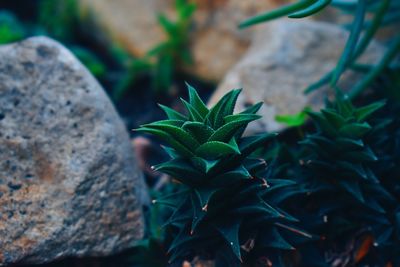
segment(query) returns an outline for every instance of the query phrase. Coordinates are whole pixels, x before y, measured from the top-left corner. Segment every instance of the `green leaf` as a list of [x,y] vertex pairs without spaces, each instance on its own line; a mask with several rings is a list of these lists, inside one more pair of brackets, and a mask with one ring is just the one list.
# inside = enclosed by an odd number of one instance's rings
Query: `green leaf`
[[344,95],[339,92],[340,93],[337,93],[336,107],[340,115],[341,115],[346,118],[353,116],[354,111],[354,107],[351,102],[347,95]]
[[241,267],[242,265],[240,261],[233,252],[229,245],[225,245],[220,248],[216,251],[215,260],[215,266],[213,267],[228,267],[226,266],[233,267]]
[[362,137],[368,132],[371,130],[371,126],[367,123],[366,122],[362,123],[352,123],[345,125],[339,129],[339,134],[343,135],[343,136],[351,138],[358,139]]
[[229,144],[217,141],[211,141],[205,143],[201,145],[196,149],[195,154],[206,159],[213,159],[217,158],[231,154],[240,154],[240,151],[239,151],[230,145]]
[[214,225],[223,238],[228,244],[238,259],[242,262],[240,249],[239,236],[239,229],[241,224],[241,220],[234,220],[236,221],[231,221],[227,222],[223,221]]
[[188,121],[181,127],[188,132],[200,143],[205,143],[214,132],[212,128],[205,124],[201,122],[194,122]]
[[216,129],[223,125],[224,120],[224,116],[225,117],[232,114],[235,102],[241,90],[232,90],[223,96],[211,109],[208,115],[206,116],[205,121],[210,123],[213,128]]
[[250,120],[250,121],[259,119],[262,117],[259,115],[250,114],[246,114],[238,113],[240,114],[229,115],[225,116],[224,119],[224,124],[229,123],[237,121],[242,121]]
[[194,192],[196,195],[201,206],[202,210],[207,211],[207,206],[210,201],[210,200],[219,189],[220,191],[220,188],[216,187],[198,187],[198,188],[194,190]]
[[349,179],[340,179],[342,180],[338,180],[338,182],[345,190],[351,194],[357,199],[361,202],[364,203],[365,201],[358,181],[356,181]]
[[338,146],[343,147],[343,149],[359,149],[364,147],[364,144],[362,140],[360,139],[354,139],[342,137],[336,139],[336,142]]
[[183,144],[176,140],[170,135],[164,131],[152,128],[143,127],[135,130],[138,132],[144,132],[152,134],[159,137],[169,144],[170,146],[183,156],[188,157],[194,156],[194,154],[187,148]]
[[263,233],[260,237],[259,241],[261,246],[266,247],[270,247],[280,249],[288,250],[292,250],[295,248],[289,244],[279,233],[275,226],[262,229]]
[[202,200],[199,195],[196,192],[191,194],[191,199],[193,212],[193,216],[190,233],[191,235],[195,232],[197,227],[202,220],[203,220],[207,213],[205,208],[204,210],[203,207],[205,207],[205,203],[203,206],[202,204]]
[[288,15],[302,9],[306,8],[315,2],[315,0],[300,0],[298,2],[281,7],[276,9],[250,18],[244,21],[239,24],[239,28],[243,28],[248,27],[252,25],[271,20],[287,15]]
[[244,165],[245,167],[249,172],[250,173],[254,175],[260,171],[265,170],[267,164],[265,160],[256,158],[248,158],[244,160]]
[[[189,230],[187,226],[181,228],[178,234],[174,239],[167,252],[168,253],[172,252],[174,250],[180,246],[181,246],[184,244],[186,244],[193,241],[192,235],[191,237],[189,234],[190,231]],[[172,256],[170,260],[173,261],[174,259],[173,260]]]
[[285,124],[290,127],[297,127],[302,125],[306,122],[307,116],[307,111],[311,111],[312,110],[308,107],[302,111],[296,114],[283,114],[277,115],[275,116],[275,120],[280,123]]
[[331,71],[327,73],[317,81],[308,86],[304,89],[304,93],[307,94],[311,93],[311,92],[316,90],[320,88],[326,84],[331,80],[333,73],[333,71]]
[[173,36],[177,34],[177,28],[175,24],[176,23],[174,23],[168,19],[165,15],[161,14],[159,15],[158,16],[158,21],[159,23],[168,34],[168,35]]
[[234,184],[235,184],[240,181],[247,180],[252,178],[251,174],[248,171],[243,165],[240,165],[240,166],[230,171],[222,173],[222,174],[212,178],[211,180],[211,184],[218,187],[221,186],[228,186]]
[[154,125],[161,126],[166,125],[178,127],[181,127],[185,122],[184,120],[170,119],[168,120],[162,120],[153,122],[149,124],[144,125],[141,127],[148,127],[150,125]]
[[193,106],[183,99],[181,98],[182,103],[183,103],[188,111],[190,116],[190,120],[194,121],[201,122],[203,121],[203,117],[200,114]]
[[179,157],[179,155],[173,148],[161,145],[161,146],[166,153],[167,153],[170,158],[175,158]]
[[[188,148],[195,149],[200,146],[199,142],[190,135],[189,133],[178,127],[170,124],[171,120],[167,121],[159,121],[154,123],[148,124],[141,126],[144,128],[150,128],[160,130],[165,132]],[[172,122],[176,122],[177,121],[172,121]]]
[[308,115],[312,118],[314,122],[320,130],[326,134],[331,137],[336,136],[337,132],[337,131],[325,118],[321,113],[313,112],[307,112]]
[[249,137],[242,138],[239,144],[239,147],[243,158],[248,156],[249,155],[257,149],[263,146],[274,137],[278,134],[264,133],[266,134],[257,135]]
[[265,205],[257,204],[245,206],[245,205],[240,206],[234,209],[233,212],[234,214],[244,216],[244,215],[257,216],[265,215],[266,214],[271,216],[271,218],[278,218],[282,217],[281,213],[280,213],[269,205],[265,203]]
[[186,122],[187,118],[185,116],[170,108],[161,104],[158,104],[160,108],[164,111],[169,119],[174,120],[185,120]]
[[331,82],[331,87],[335,87],[337,82],[342,74],[349,65],[354,55],[354,52],[361,33],[362,31],[365,13],[366,13],[366,0],[359,0],[357,3],[357,8],[354,17],[354,22],[353,20],[351,31],[347,41],[343,52],[337,64],[332,77]]
[[316,13],[320,11],[330,4],[332,0],[317,0],[316,2],[301,10],[293,13],[288,16],[290,18],[302,18],[307,17]]
[[224,117],[230,115],[232,115],[234,111],[235,106],[239,95],[241,93],[242,89],[234,89],[236,90],[232,90],[232,92],[229,96],[223,109],[224,111],[223,115],[221,116]]
[[262,106],[263,104],[263,102],[259,102],[247,108],[238,114],[256,114]]
[[331,124],[336,128],[341,128],[346,122],[345,118],[334,110],[335,109],[326,108],[328,109],[322,109],[321,112],[327,120]]
[[230,140],[241,128],[246,126],[249,122],[259,119],[261,116],[249,114],[241,115],[243,117],[233,121],[227,123],[218,129],[212,134],[208,140],[209,141],[217,141],[226,142]]
[[188,89],[189,96],[189,100],[190,104],[194,107],[201,116],[204,117],[208,114],[209,110],[199,96],[197,92],[192,86],[187,83],[186,84],[186,85]]
[[355,109],[355,116],[356,116],[358,121],[363,121],[378,110],[382,108],[385,105],[386,101],[378,101],[369,105]]
[[207,174],[211,168],[212,168],[220,161],[216,160],[207,160],[200,157],[192,157],[191,160],[194,166],[204,173]]
[[188,162],[182,159],[177,158],[158,165],[154,166],[154,170],[162,172],[170,175],[175,178],[181,182],[190,186],[197,185],[203,182],[204,177],[201,172],[192,167]]
[[342,155],[343,158],[357,162],[362,162],[364,161],[373,162],[378,160],[377,156],[375,155],[369,147],[365,147],[365,149],[358,151],[351,151],[347,152]]
[[336,164],[342,169],[347,173],[348,173],[353,177],[359,177],[363,179],[368,179],[367,174],[365,170],[361,164],[353,163],[355,162],[341,161],[336,161]]

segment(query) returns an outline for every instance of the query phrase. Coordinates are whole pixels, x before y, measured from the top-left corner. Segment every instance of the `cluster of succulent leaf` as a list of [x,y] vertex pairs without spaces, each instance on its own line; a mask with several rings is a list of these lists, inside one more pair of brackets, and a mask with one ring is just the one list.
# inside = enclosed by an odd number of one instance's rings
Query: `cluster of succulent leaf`
[[387,241],[377,249],[377,253],[389,259],[393,259],[393,266],[400,265],[400,174],[400,121],[398,115],[400,111],[399,101],[392,101],[386,105],[382,111],[372,117],[370,122],[374,124],[374,127],[367,137],[367,141],[371,144],[372,149],[376,152],[378,159],[371,167],[377,175],[381,182],[390,193],[395,197],[396,201],[392,207],[386,209],[387,218],[390,222],[385,229]]
[[[294,166],[294,161],[286,158],[284,163],[292,164],[287,169],[295,169],[295,174],[290,175],[296,184],[274,193],[273,198],[276,202],[282,204],[301,220],[302,226],[312,233],[320,235],[324,241],[325,249],[331,245],[336,245],[343,241],[348,241],[360,232],[368,233],[372,236],[374,249],[367,248],[371,251],[379,251],[379,264],[385,265],[389,262],[393,263],[399,261],[399,237],[400,221],[398,203],[393,195],[399,181],[395,163],[399,159],[396,153],[400,139],[388,134],[393,133],[398,134],[400,129],[398,122],[386,118],[374,119],[375,123],[371,125],[367,121],[376,111],[382,108],[384,102],[378,102],[358,108],[354,107],[348,99],[338,97],[336,103],[330,104],[320,112],[308,112],[316,127],[315,131],[304,138],[300,143],[303,149],[295,156],[300,158],[298,166]],[[301,249],[304,259],[312,259],[311,264],[317,264],[316,249],[316,243],[311,250],[309,245],[305,251]],[[373,149],[380,147],[380,153],[376,154]],[[298,196],[297,201],[293,201],[293,195]],[[320,257],[321,264],[325,261],[324,257]]]
[[165,225],[177,230],[169,249],[171,263],[177,261],[204,253],[215,257],[219,266],[238,266],[242,260],[243,251],[263,251],[267,248],[277,249],[277,255],[282,250],[290,250],[294,248],[284,239],[292,233],[305,236],[309,236],[290,226],[295,219],[281,210],[270,205],[266,200],[265,196],[270,187],[279,187],[288,181],[259,175],[266,170],[265,161],[250,156],[255,150],[267,144],[274,135],[268,134],[245,137],[241,137],[247,124],[260,118],[256,113],[261,106],[260,102],[237,114],[233,114],[235,103],[241,90],[233,90],[224,96],[210,110],[199,97],[195,89],[188,85],[189,95],[189,102],[181,99],[189,115],[184,115],[164,106],[160,105],[167,115],[168,119],[144,125],[138,131],[149,133],[162,138],[168,145],[165,149],[172,159],[155,167],[153,169],[169,174],[180,183],[181,191],[154,201],[174,207],[174,212]]
[[329,82],[332,87],[336,86],[344,70],[350,69],[361,72],[363,76],[351,89],[348,95],[352,98],[358,95],[375,81],[388,68],[393,68],[392,64],[400,50],[400,35],[396,32],[390,39],[390,45],[388,49],[378,62],[374,65],[359,65],[357,61],[371,42],[379,29],[397,23],[400,18],[399,7],[400,9],[400,0],[383,0],[379,1],[359,0],[351,0],[347,1],[339,0],[298,0],[298,1],[265,13],[254,16],[242,22],[239,26],[243,28],[256,24],[272,20],[284,16],[294,19],[304,18],[319,12],[330,5],[339,9],[353,16],[353,20],[350,26],[350,33],[344,49],[335,68],[320,79],[306,88],[307,93],[320,88]]

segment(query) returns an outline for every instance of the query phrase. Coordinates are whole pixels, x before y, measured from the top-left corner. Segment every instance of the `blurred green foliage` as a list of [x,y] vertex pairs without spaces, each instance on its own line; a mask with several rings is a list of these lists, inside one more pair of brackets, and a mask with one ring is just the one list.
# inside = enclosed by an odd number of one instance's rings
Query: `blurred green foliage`
[[119,99],[127,92],[138,77],[145,74],[150,74],[153,82],[152,86],[157,94],[169,92],[173,83],[174,76],[178,68],[192,63],[192,59],[190,51],[190,30],[193,14],[196,9],[195,4],[185,0],[175,0],[176,20],[171,20],[164,14],[158,15],[158,21],[166,36],[166,40],[157,45],[153,48],[142,58],[132,60],[129,65],[129,69],[125,77],[120,83],[114,91],[114,98]]
[[38,2],[38,19],[33,22],[23,22],[16,17],[12,12],[4,10],[0,10],[0,44],[4,44],[19,41],[25,38],[38,35],[46,35],[55,38],[64,43],[89,70],[95,76],[99,78],[103,77],[106,73],[106,66],[99,58],[96,54],[89,49],[82,46],[76,45],[75,35],[80,22],[78,18],[78,8],[76,0],[66,0],[62,1],[46,0],[42,0]]
[[38,15],[38,24],[45,29],[48,34],[53,37],[62,41],[69,41],[73,40],[76,29],[79,25],[78,7],[77,0],[64,0],[60,1],[54,0],[42,0],[39,2]]
[[0,44],[4,44],[17,41],[22,39],[26,34],[24,28],[18,20],[12,13],[2,10],[0,10]]
[[106,73],[106,67],[97,56],[97,55],[92,52],[91,51],[80,46],[73,46],[69,48],[73,53],[89,70],[94,76],[99,77],[103,77]]
[[305,107],[301,112],[294,114],[280,114],[275,116],[275,120],[280,123],[284,124],[290,127],[297,127],[302,125],[306,122],[308,115],[307,117],[307,112],[311,111],[311,108],[309,107]]

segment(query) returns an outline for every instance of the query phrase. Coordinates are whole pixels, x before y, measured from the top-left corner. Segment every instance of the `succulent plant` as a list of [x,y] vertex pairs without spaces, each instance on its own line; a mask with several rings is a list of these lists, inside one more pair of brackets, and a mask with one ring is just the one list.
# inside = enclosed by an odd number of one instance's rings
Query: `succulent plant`
[[363,231],[370,233],[374,241],[373,245],[378,246],[391,243],[388,231],[392,224],[391,215],[387,215],[395,208],[395,198],[385,189],[380,179],[372,169],[378,158],[371,148],[367,137],[375,130],[374,125],[370,125],[367,120],[373,113],[382,108],[384,102],[378,102],[358,108],[354,107],[346,97],[339,95],[337,101],[319,112],[308,112],[318,130],[307,136],[299,143],[304,147],[303,156],[300,160],[301,171],[296,177],[296,182],[301,185],[306,199],[302,204],[309,210],[305,213],[296,214],[306,226],[307,229],[326,238],[325,244],[339,243],[344,240],[348,240],[358,232]]
[[[241,90],[232,90],[210,109],[203,103],[195,89],[188,85],[189,101],[181,100],[189,115],[184,115],[165,106],[160,105],[167,115],[168,119],[144,125],[137,130],[152,134],[164,140],[168,145],[164,150],[172,157],[170,161],[154,166],[155,170],[171,175],[180,185],[181,191],[154,201],[154,202],[171,206],[175,210],[165,225],[176,230],[176,234],[169,248],[171,263],[178,262],[184,259],[189,259],[195,255],[207,254],[215,257],[217,266],[239,266],[243,260],[242,254],[252,251],[264,251],[269,248],[275,251],[292,250],[293,248],[285,239],[293,233],[300,236],[310,236],[296,229],[292,225],[295,219],[283,211],[268,204],[265,196],[270,187],[278,187],[289,182],[268,176],[268,168],[266,168],[265,161],[252,157],[252,153],[269,142],[274,135],[268,133],[254,136],[242,137],[243,132],[249,123],[260,118],[256,113],[262,104],[258,103],[237,114],[233,114],[234,107]],[[260,176],[266,171],[266,176]]]
[[378,161],[371,165],[374,172],[388,191],[396,198],[397,203],[391,207],[386,209],[386,214],[387,218],[390,223],[385,228],[384,240],[379,240],[379,246],[374,249],[375,254],[379,255],[378,259],[382,258],[386,261],[377,262],[377,264],[385,265],[389,260],[394,267],[400,265],[400,175],[400,121],[397,115],[400,111],[399,103],[395,101],[388,101],[383,110],[371,117],[371,122],[375,125],[367,136],[366,140],[370,143],[378,158]]

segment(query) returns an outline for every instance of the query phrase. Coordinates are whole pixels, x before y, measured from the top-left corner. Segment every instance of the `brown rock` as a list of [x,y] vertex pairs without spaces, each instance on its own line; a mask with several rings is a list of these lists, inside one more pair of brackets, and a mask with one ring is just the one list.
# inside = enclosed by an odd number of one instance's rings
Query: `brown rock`
[[[239,62],[230,70],[209,101],[209,105],[213,105],[223,95],[233,88],[243,88],[243,92],[239,97],[237,110],[243,110],[245,105],[261,101],[265,104],[258,114],[264,115],[262,119],[249,125],[248,132],[273,131],[283,130],[285,126],[274,121],[277,114],[294,114],[300,112],[306,106],[310,106],[316,110],[322,107],[327,93],[328,87],[305,96],[303,91],[307,86],[319,80],[324,74],[333,69],[336,65],[348,36],[348,32],[339,27],[327,23],[308,20],[291,20],[281,19],[263,25],[256,33],[251,47]],[[367,63],[375,63],[384,52],[384,48],[376,43],[372,43],[360,62]],[[356,79],[354,73],[347,73],[339,85],[344,88],[349,88]]]
[[146,194],[142,176],[137,166],[126,130],[108,98],[98,83],[72,54],[59,44],[46,37],[30,38],[23,42],[0,47],[0,266],[16,263],[41,263],[68,256],[106,255],[117,252],[132,246],[132,242],[142,238],[144,229],[141,207],[146,198]]
[[[283,0],[269,0],[265,1],[253,0],[217,0],[195,0],[198,7],[194,16],[192,44],[192,51],[195,64],[186,70],[206,80],[219,81],[230,67],[234,65],[248,47],[252,30],[240,31],[237,27],[239,22],[249,17],[287,2]],[[174,18],[174,0],[148,0],[144,1],[138,0],[80,0],[83,13],[92,12],[97,20],[115,41],[121,44],[135,56],[142,56],[153,47],[162,41],[165,37],[157,21],[157,15],[164,12]]]

